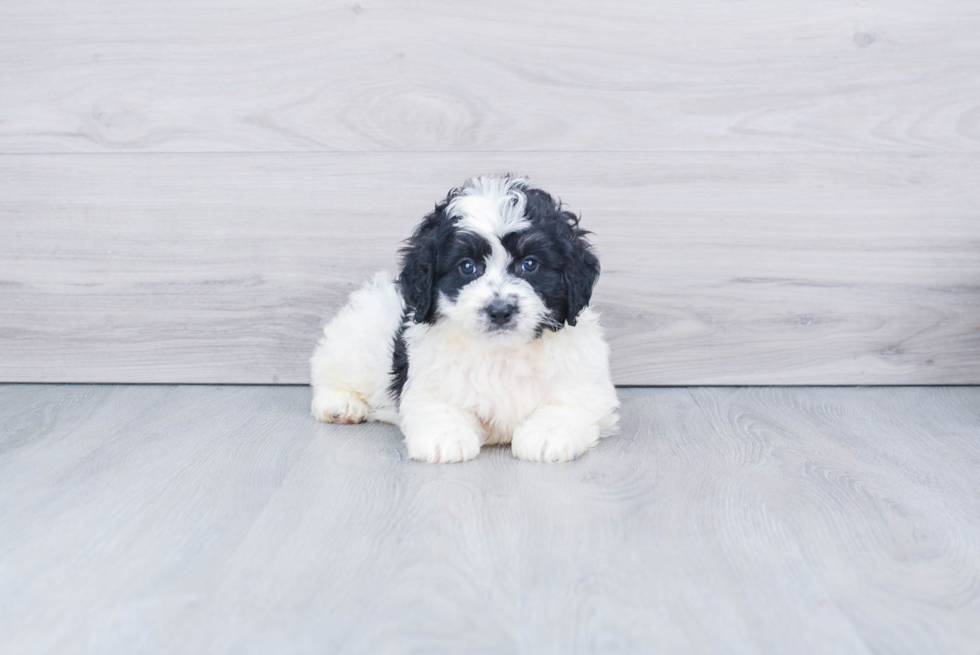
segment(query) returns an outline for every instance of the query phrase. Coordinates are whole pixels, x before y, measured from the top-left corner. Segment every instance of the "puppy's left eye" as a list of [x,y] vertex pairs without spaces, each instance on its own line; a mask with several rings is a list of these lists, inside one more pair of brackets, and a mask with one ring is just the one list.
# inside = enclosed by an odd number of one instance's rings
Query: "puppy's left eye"
[[530,273],[536,271],[539,265],[538,261],[533,257],[528,257],[523,260],[521,267],[524,272]]
[[459,267],[460,272],[465,275],[471,275],[476,273],[476,266],[474,261],[470,259],[465,259],[460,262]]

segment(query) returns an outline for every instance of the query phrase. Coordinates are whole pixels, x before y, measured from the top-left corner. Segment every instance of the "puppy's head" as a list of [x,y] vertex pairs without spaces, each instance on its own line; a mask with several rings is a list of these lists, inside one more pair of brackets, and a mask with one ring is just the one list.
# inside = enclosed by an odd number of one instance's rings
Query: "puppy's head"
[[465,330],[497,340],[531,341],[546,329],[559,330],[567,323],[574,326],[581,310],[589,304],[593,287],[599,275],[599,263],[584,236],[588,233],[578,227],[579,220],[546,192],[529,186],[525,177],[476,177],[450,192],[420,224],[403,249],[400,282],[405,300],[414,322],[430,324],[446,320]]

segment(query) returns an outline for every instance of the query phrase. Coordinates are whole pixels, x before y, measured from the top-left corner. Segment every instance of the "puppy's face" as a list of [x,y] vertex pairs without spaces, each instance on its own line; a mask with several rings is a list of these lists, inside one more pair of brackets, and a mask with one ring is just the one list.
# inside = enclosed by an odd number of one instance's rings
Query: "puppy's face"
[[414,321],[432,323],[447,321],[466,331],[497,341],[529,342],[547,330],[559,330],[566,324],[575,325],[577,315],[589,302],[600,266],[578,226],[578,219],[545,192],[529,187],[523,178],[503,177],[482,177],[469,180],[464,186],[454,190],[424,219],[404,248],[400,284]]

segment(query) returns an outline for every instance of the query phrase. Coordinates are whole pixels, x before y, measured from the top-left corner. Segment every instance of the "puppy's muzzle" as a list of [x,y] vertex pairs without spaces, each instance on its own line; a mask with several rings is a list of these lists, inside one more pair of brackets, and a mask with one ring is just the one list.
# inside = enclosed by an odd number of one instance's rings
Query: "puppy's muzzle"
[[517,311],[517,306],[513,303],[503,300],[498,299],[491,302],[485,309],[486,312],[491,322],[494,326],[502,327],[510,323]]

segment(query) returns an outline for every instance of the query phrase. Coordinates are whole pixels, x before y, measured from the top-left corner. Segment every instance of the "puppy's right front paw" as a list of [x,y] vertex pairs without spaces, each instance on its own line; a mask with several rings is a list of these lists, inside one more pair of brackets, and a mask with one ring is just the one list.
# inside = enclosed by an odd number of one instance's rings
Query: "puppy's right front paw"
[[475,434],[466,430],[454,430],[450,428],[442,430],[436,429],[428,431],[424,434],[406,438],[408,453],[411,458],[418,461],[430,463],[448,463],[472,460],[479,454],[481,446],[479,437]]
[[332,389],[321,389],[314,392],[311,408],[314,418],[321,422],[344,423],[360,423],[366,419],[370,408],[360,397],[347,391]]

